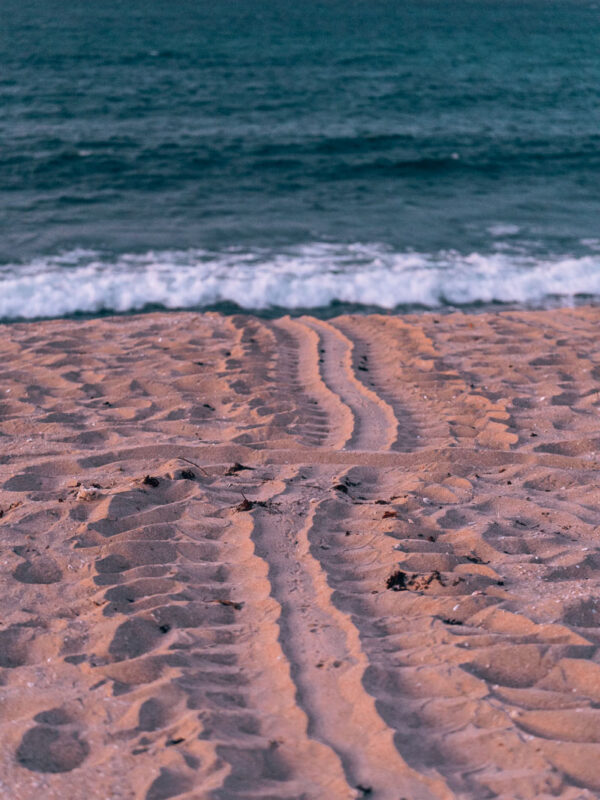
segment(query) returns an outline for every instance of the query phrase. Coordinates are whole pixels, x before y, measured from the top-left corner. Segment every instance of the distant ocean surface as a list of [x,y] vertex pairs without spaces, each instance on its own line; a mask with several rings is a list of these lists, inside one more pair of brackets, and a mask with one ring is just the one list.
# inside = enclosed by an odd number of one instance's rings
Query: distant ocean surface
[[0,15],[0,320],[161,308],[241,308],[273,313],[302,310],[332,313],[337,309],[411,309],[505,303],[536,307],[600,299],[600,4],[557,0],[201,0],[68,0],[2,0]]

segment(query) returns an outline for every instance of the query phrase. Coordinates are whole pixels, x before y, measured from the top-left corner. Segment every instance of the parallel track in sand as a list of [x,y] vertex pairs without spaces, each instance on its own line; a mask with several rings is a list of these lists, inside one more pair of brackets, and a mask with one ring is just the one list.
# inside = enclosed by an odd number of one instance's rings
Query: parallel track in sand
[[0,650],[0,797],[165,800],[293,799],[480,800],[588,799],[600,797],[600,544],[600,351],[597,309],[570,311],[409,317],[342,317],[327,322],[306,317],[268,321],[239,316],[172,314],[79,322],[63,321],[4,327],[0,348],[0,528],[2,539]]

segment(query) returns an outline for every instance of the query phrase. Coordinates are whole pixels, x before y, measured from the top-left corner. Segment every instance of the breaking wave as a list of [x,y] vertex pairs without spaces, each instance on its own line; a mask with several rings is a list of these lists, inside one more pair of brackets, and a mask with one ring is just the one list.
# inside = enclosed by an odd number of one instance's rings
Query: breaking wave
[[600,254],[538,258],[504,252],[461,254],[452,250],[437,253],[397,252],[378,244],[312,244],[275,253],[266,250],[213,252],[203,249],[158,251],[114,256],[97,251],[78,249],[58,255],[37,258],[26,264],[7,264],[0,266],[0,319],[11,320],[111,312],[121,313],[153,308],[176,309],[201,309],[225,303],[256,311],[308,309],[323,309],[334,303],[388,309],[412,307],[430,308],[498,303],[514,303],[540,307],[558,301],[568,304],[579,297],[600,298]]

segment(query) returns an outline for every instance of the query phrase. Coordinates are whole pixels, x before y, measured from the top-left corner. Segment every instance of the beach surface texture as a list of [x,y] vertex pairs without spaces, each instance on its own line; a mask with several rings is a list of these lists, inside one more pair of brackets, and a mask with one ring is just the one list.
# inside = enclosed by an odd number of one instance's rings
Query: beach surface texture
[[27,800],[295,799],[447,800],[461,798],[589,800],[600,796],[600,548],[600,367],[599,308],[579,308],[536,312],[278,319],[181,313],[2,326],[0,341],[0,609],[0,797]]

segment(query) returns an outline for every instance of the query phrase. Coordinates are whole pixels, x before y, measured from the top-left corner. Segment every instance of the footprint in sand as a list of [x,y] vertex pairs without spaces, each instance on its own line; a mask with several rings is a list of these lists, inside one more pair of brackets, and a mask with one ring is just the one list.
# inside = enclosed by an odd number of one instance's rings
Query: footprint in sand
[[69,716],[62,709],[53,709],[39,713],[34,719],[39,723],[25,733],[16,752],[17,761],[24,767],[32,771],[47,773],[57,773],[68,772],[80,766],[89,754],[89,746],[85,740],[80,737],[79,732],[75,729]]

